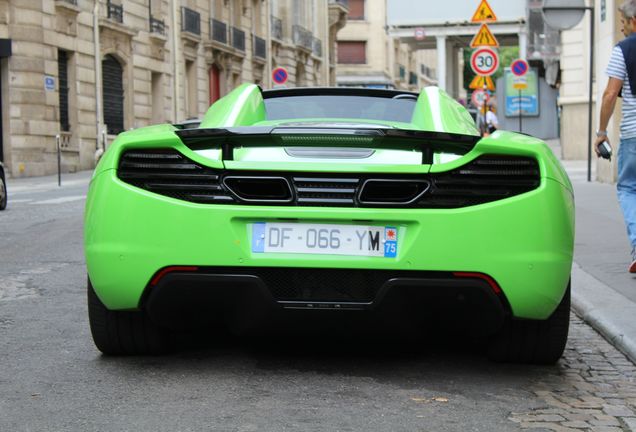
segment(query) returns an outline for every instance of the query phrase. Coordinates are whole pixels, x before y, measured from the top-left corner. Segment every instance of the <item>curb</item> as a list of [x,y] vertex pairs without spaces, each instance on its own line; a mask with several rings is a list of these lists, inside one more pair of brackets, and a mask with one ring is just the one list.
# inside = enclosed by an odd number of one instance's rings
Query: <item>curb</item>
[[583,270],[577,263],[573,263],[572,274],[572,310],[583,320],[590,325],[597,331],[610,343],[626,355],[636,365],[636,341],[632,335],[636,335],[636,304]]

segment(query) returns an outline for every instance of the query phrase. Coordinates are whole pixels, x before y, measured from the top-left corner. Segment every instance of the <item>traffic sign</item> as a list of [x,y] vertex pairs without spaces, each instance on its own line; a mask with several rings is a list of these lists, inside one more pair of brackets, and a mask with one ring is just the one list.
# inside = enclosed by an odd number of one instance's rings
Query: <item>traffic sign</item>
[[285,84],[288,78],[288,73],[285,68],[281,67],[276,67],[272,72],[272,77],[273,81],[277,84]]
[[475,74],[485,76],[489,76],[496,72],[500,63],[496,51],[487,47],[481,47],[472,52],[470,63],[471,67]]
[[528,88],[527,79],[525,75],[523,76],[517,76],[513,77],[513,88],[517,90],[524,90]]
[[481,0],[481,2],[473,16],[470,22],[494,22],[498,20],[494,12],[486,0]]
[[420,27],[417,27],[414,32],[414,36],[415,40],[419,41],[424,40],[425,36],[425,32],[424,28]]
[[511,67],[511,72],[516,76],[524,76],[527,72],[529,70],[529,66],[527,62],[523,59],[518,59],[513,61],[510,67]]
[[485,85],[486,90],[495,91],[495,86],[490,76],[484,76],[476,75],[471,82],[469,86],[470,89],[483,89]]
[[484,104],[488,102],[489,98],[489,96],[487,92],[482,89],[478,89],[473,92],[471,96],[471,100],[474,106],[478,107],[482,107]]
[[499,47],[499,43],[488,27],[484,22],[477,33],[473,38],[470,45],[471,48],[475,48],[481,46]]

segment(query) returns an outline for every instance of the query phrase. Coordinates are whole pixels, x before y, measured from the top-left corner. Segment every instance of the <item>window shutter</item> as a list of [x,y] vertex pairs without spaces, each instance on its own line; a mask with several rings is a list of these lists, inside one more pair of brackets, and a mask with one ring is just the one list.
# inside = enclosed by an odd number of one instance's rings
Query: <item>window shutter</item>
[[348,15],[348,19],[355,20],[363,20],[365,17],[365,0],[349,0],[348,3],[349,11]]
[[70,132],[69,115],[69,111],[68,96],[69,92],[68,83],[68,59],[66,51],[58,50],[58,74],[59,96],[59,118],[61,131]]
[[337,49],[338,57],[338,63],[345,64],[366,64],[366,42],[362,41],[339,41]]

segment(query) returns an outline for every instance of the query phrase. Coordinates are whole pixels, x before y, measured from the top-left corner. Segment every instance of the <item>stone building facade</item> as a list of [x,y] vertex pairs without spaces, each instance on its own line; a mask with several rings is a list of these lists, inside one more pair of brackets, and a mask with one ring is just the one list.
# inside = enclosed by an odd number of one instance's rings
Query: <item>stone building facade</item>
[[378,88],[394,88],[414,91],[418,91],[422,86],[436,83],[435,79],[430,76],[436,65],[434,50],[422,50],[430,53],[421,53],[399,39],[389,36],[386,31],[387,5],[386,0],[348,0],[349,11],[345,27],[338,33],[337,48],[338,55],[337,82],[339,86],[360,86]]
[[273,67],[285,67],[289,74],[288,86],[333,85],[333,46],[335,35],[346,19],[346,2],[326,0],[0,0],[0,97],[2,102],[0,156],[11,176],[30,176],[56,173],[58,144],[61,149],[62,172],[93,168],[96,158],[121,131],[163,122],[178,122],[202,116],[211,103],[243,82],[254,82],[265,88],[272,87],[271,72]]

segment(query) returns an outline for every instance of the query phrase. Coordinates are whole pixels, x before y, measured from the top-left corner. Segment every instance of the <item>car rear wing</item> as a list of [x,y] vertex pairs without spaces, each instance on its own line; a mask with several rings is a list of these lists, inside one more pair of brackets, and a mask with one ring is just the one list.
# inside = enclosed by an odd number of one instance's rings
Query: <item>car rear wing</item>
[[239,147],[329,147],[385,149],[419,151],[422,155],[422,164],[433,164],[433,153],[452,153],[462,155],[468,153],[479,140],[479,136],[440,132],[385,128],[343,127],[253,126],[248,127],[185,129],[175,131],[183,143],[192,150],[199,150],[217,148],[221,148],[221,160],[230,161],[234,159],[234,148]]

